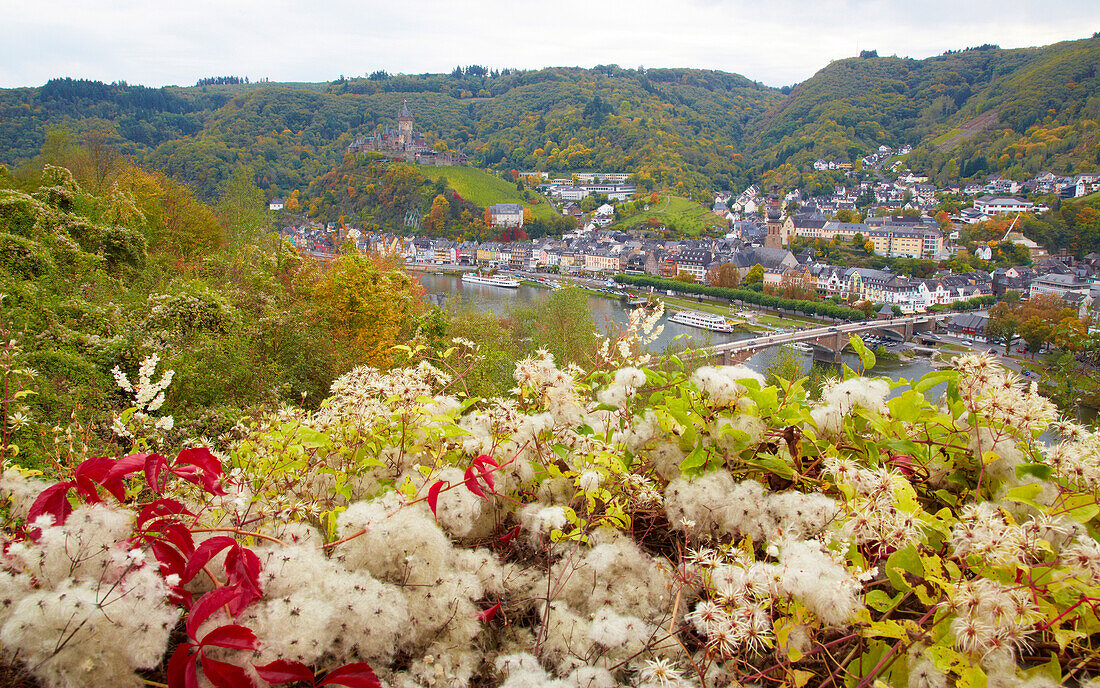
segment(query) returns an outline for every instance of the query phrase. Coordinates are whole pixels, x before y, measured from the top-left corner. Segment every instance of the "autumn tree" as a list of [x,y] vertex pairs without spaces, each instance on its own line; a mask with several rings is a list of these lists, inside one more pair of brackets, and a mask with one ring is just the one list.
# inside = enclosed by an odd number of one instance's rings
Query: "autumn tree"
[[683,270],[679,270],[674,278],[678,281],[686,283],[694,283],[696,280],[693,274],[687,271]]
[[740,273],[736,266],[731,263],[723,263],[712,267],[708,270],[706,279],[707,283],[713,286],[732,288],[736,288],[740,282]]
[[1018,333],[1021,322],[1018,316],[1008,304],[1002,302],[995,305],[989,312],[989,317],[986,324],[986,338],[991,342],[1002,342],[1005,346],[1005,354],[1009,353],[1011,344]]
[[1039,317],[1033,316],[1020,325],[1019,330],[1019,334],[1025,340],[1028,349],[1033,355],[1041,349],[1043,345],[1048,341],[1052,334],[1051,327]]
[[1065,316],[1051,330],[1051,340],[1057,348],[1067,351],[1076,351],[1082,347],[1088,336],[1087,326],[1074,316]]
[[337,357],[349,365],[364,364],[384,367],[389,364],[393,346],[407,339],[412,332],[415,318],[422,308],[420,286],[402,270],[386,266],[373,257],[352,251],[340,254],[320,276],[313,289],[318,316],[329,323],[339,340],[331,343],[339,349]]
[[267,224],[266,206],[264,193],[256,186],[252,169],[242,166],[236,169],[231,176],[219,185],[219,198],[217,209],[230,237],[236,240],[256,237]]
[[289,212],[298,212],[301,208],[298,189],[294,189],[286,200],[285,209]]
[[749,270],[742,281],[742,284],[746,286],[762,283],[765,271],[762,265],[758,263]]
[[433,200],[431,208],[425,221],[425,229],[430,233],[439,235],[443,233],[447,222],[450,205],[443,193],[439,193]]

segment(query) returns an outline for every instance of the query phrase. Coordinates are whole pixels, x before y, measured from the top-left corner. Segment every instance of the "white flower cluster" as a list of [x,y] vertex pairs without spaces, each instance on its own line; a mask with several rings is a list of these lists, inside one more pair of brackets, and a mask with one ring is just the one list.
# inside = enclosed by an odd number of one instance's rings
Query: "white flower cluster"
[[759,653],[772,645],[771,608],[779,599],[794,598],[803,604],[826,625],[837,626],[846,623],[862,609],[860,577],[850,572],[821,542],[814,540],[787,540],[773,550],[779,561],[775,563],[756,561],[738,549],[723,556],[712,550],[699,551],[694,558],[701,566],[708,593],[685,618],[698,632],[706,637],[712,649],[727,657],[743,650]]
[[20,660],[37,680],[51,688],[68,688],[79,685],[142,686],[137,670],[156,668],[160,663],[180,612],[167,601],[168,590],[155,565],[147,563],[145,553],[124,544],[131,531],[133,513],[97,504],[77,508],[63,526],[53,526],[51,517],[42,516],[36,524],[41,532],[39,540],[10,543],[0,560],[0,651],[6,661]]
[[1021,525],[1007,522],[999,506],[989,501],[964,507],[959,520],[952,529],[951,542],[957,557],[977,556],[991,565],[1011,567],[1021,566],[1041,560],[1045,554],[1042,542],[1046,543],[1057,550],[1067,543],[1070,538],[1080,530],[1079,526],[1065,519],[1043,515],[1032,516]]
[[821,493],[769,492],[759,481],[747,480],[737,483],[726,469],[719,469],[693,480],[678,478],[669,483],[664,494],[665,511],[672,528],[686,531],[697,537],[717,535],[726,537],[746,535],[758,541],[791,537],[808,537],[823,532],[840,512],[836,501]]
[[564,369],[559,368],[554,362],[553,355],[545,350],[539,349],[535,356],[524,359],[517,364],[513,377],[517,383],[515,391],[522,400],[538,403],[552,416],[555,424],[573,426],[578,425],[584,414],[584,406],[576,389],[576,379],[583,375],[582,371],[571,364]]
[[633,367],[626,367],[616,371],[612,384],[597,394],[599,403],[621,408],[633,397],[637,389],[643,386],[646,381],[645,373],[640,369]]
[[985,578],[978,578],[973,580],[961,581],[953,587],[951,603],[956,615],[951,625],[956,645],[960,650],[985,657],[986,661],[1011,663],[1015,650],[1028,647],[1028,630],[1042,617],[1031,598],[1031,592],[1025,587],[1009,587],[996,581]]
[[987,354],[968,354],[956,358],[955,365],[960,372],[959,390],[969,410],[982,415],[995,423],[1032,433],[1045,431],[1056,416],[1056,408],[1052,402],[1038,394],[1035,381],[1026,388],[1022,387],[1018,377],[997,363]]
[[696,370],[692,376],[691,382],[707,395],[711,404],[716,407],[725,407],[733,405],[746,390],[743,381],[752,380],[762,387],[764,383],[764,377],[747,366],[739,365],[732,366],[704,366]]
[[885,400],[890,388],[887,380],[855,377],[842,381],[830,380],[825,383],[821,396],[820,405],[811,411],[812,418],[819,429],[827,435],[835,435],[839,433],[844,418],[854,409],[859,407],[884,413],[886,412]]
[[112,373],[119,387],[125,391],[134,394],[135,398],[134,406],[140,411],[156,412],[164,403],[164,391],[170,384],[174,375],[174,370],[168,370],[163,373],[159,381],[154,382],[152,378],[156,371],[156,367],[159,361],[159,355],[155,353],[144,358],[139,368],[138,379],[135,387],[117,365],[112,369]]
[[603,365],[618,367],[644,366],[651,361],[652,356],[646,352],[649,344],[656,340],[663,330],[663,326],[658,324],[664,312],[664,305],[661,301],[655,309],[637,308],[631,311],[627,324],[614,335],[603,338],[598,349],[598,361]]
[[845,508],[848,517],[841,530],[842,536],[858,544],[874,544],[883,552],[902,548],[920,538],[923,532],[914,512],[897,508],[898,494],[903,490],[913,492],[907,480],[900,472],[880,466],[874,469],[858,467],[854,460],[829,457],[825,461],[825,468],[837,482],[852,487],[853,497],[845,501]]
[[171,415],[154,418],[150,414],[159,410],[165,401],[165,391],[173,380],[174,370],[166,370],[158,381],[153,381],[160,355],[155,353],[143,359],[140,365],[136,384],[132,383],[117,365],[111,371],[118,386],[123,390],[134,395],[134,408],[128,423],[123,421],[122,417],[116,416],[112,424],[112,431],[120,438],[133,439],[136,433],[143,436],[149,430],[164,432],[170,431],[174,426],[174,419]]
[[1063,478],[1077,488],[1094,492],[1100,489],[1100,463],[1097,459],[1100,454],[1100,432],[1090,430],[1074,423],[1063,421],[1054,426],[1065,440],[1045,450],[1047,462],[1053,467],[1055,474]]

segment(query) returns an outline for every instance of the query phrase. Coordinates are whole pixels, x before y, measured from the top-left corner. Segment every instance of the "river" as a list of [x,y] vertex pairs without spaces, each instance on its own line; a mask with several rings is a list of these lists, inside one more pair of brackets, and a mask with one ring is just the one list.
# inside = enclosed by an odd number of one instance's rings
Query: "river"
[[[459,277],[445,274],[417,273],[416,277],[420,280],[427,292],[444,294],[461,299],[461,308],[504,314],[517,305],[527,306],[547,298],[550,292],[544,288],[522,285],[516,289],[462,283]],[[662,318],[663,331],[650,347],[659,352],[675,341],[689,341],[695,346],[706,346],[753,337],[753,333],[737,332],[731,334],[710,332],[667,321],[667,316]],[[593,318],[598,327],[605,332],[628,321],[629,312],[618,300],[591,294],[588,299]],[[874,368],[874,374],[894,379],[916,379],[933,369],[928,358],[919,356],[903,363],[882,362]],[[755,370],[763,372],[775,355],[776,348],[770,348],[753,356],[745,362]],[[808,373],[812,364],[812,357],[810,353],[795,352],[803,361],[804,373]],[[859,358],[851,354],[844,354],[844,362],[855,369],[859,367]]]

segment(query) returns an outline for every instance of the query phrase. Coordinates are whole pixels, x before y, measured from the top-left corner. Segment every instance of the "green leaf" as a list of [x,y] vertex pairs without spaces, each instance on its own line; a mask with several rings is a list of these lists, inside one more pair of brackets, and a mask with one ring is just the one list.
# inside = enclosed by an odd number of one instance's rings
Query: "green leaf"
[[1097,516],[1100,512],[1100,508],[1097,504],[1095,496],[1088,494],[1073,494],[1066,497],[1059,505],[1061,513],[1081,523],[1087,523]]
[[312,428],[304,427],[300,427],[297,432],[299,442],[304,448],[314,449],[329,446],[331,439],[325,434]]
[[957,376],[956,371],[950,370],[942,370],[940,371],[932,371],[924,375],[912,385],[913,391],[922,393]]
[[859,336],[852,334],[850,337],[850,345],[859,356],[865,372],[873,368],[876,363],[876,358],[873,352],[868,349]]
[[692,477],[701,474],[707,460],[707,454],[701,447],[697,446],[684,458],[680,465],[680,470],[687,476]]
[[899,591],[906,591],[910,589],[910,585],[903,575],[906,572],[916,575],[923,575],[923,568],[916,550],[913,544],[892,553],[888,558],[886,564],[886,573],[894,588]]
[[895,597],[892,597],[882,590],[876,588],[868,592],[865,596],[865,603],[870,607],[880,612],[885,612],[893,607],[895,603]]
[[1022,478],[1026,475],[1030,475],[1042,480],[1048,480],[1052,472],[1052,467],[1048,465],[1040,463],[1025,463],[1016,466],[1016,473],[1018,478]]
[[1009,489],[1005,496],[1007,500],[1030,505],[1039,508],[1044,508],[1033,500],[1042,492],[1042,486],[1036,483],[1029,483]]
[[960,670],[959,677],[956,683],[957,688],[986,688],[988,680],[987,676],[981,668],[976,666],[969,666]]

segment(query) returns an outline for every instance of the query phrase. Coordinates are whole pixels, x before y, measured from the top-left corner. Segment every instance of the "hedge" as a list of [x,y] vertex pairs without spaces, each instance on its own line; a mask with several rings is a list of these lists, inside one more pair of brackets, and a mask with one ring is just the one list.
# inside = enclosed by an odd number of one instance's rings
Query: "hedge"
[[614,278],[617,283],[665,290],[669,289],[680,292],[711,296],[733,300],[737,300],[771,309],[781,309],[825,317],[855,321],[865,320],[868,316],[860,310],[837,305],[828,301],[814,301],[790,299],[771,295],[749,289],[707,286],[695,283],[687,283],[671,279],[665,279],[642,275],[617,274]]

